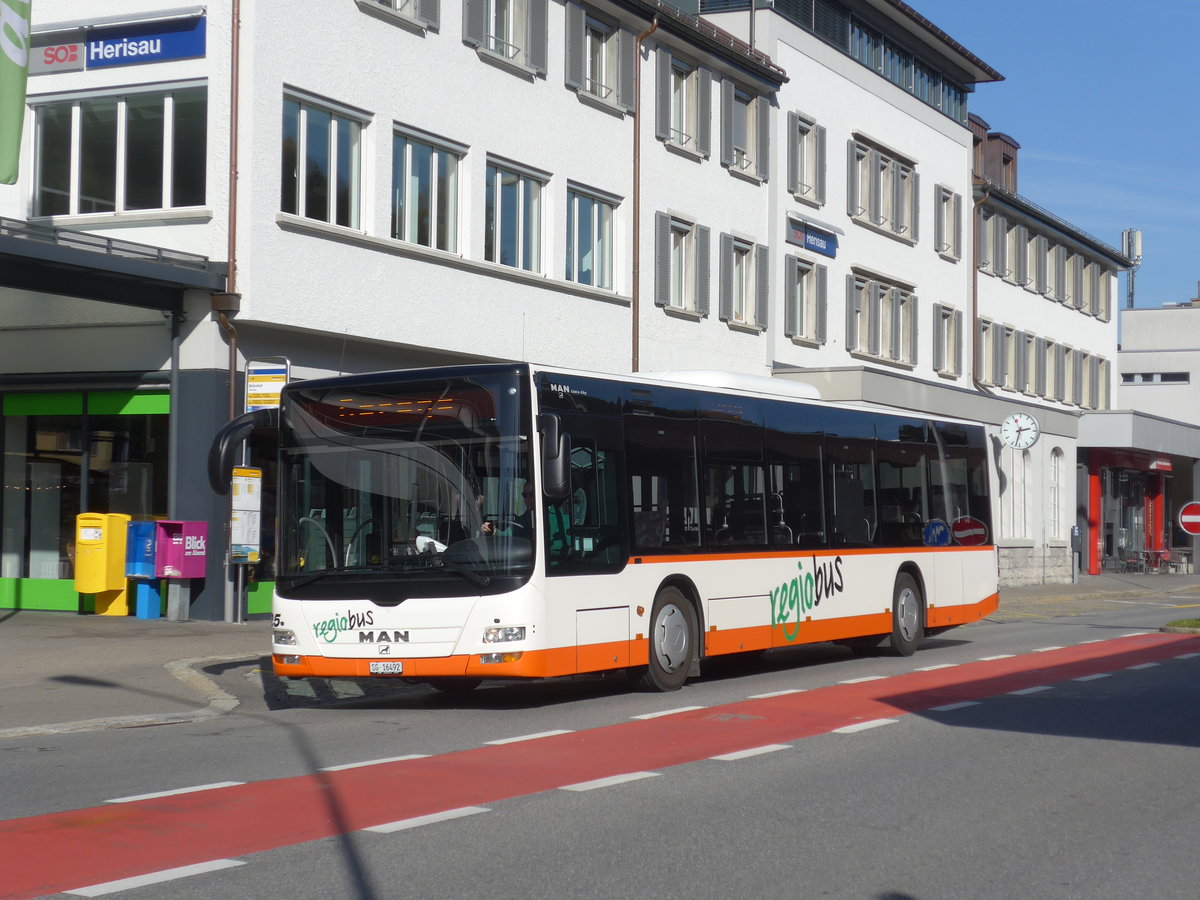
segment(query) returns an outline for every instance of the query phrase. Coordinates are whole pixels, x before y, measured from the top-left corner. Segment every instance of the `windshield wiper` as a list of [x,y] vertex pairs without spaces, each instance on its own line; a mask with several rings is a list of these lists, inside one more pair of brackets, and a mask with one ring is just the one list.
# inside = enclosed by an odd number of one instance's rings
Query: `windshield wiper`
[[473,569],[447,558],[443,555],[437,558],[443,566],[466,578],[476,584],[485,587],[490,585],[491,581],[491,577],[480,573]]

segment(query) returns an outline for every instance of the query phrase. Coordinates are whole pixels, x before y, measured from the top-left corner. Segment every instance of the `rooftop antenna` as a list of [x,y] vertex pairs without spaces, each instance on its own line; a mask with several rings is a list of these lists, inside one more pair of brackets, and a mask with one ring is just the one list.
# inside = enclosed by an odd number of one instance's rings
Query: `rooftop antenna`
[[1122,233],[1122,254],[1132,261],[1132,266],[1128,269],[1127,284],[1127,309],[1133,309],[1135,297],[1135,277],[1142,260],[1142,234],[1140,230],[1129,228]]

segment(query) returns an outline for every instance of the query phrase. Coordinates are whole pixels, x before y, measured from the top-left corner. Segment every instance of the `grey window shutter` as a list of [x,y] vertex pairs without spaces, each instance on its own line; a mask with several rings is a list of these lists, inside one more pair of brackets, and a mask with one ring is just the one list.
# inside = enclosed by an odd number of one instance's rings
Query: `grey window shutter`
[[1083,372],[1084,354],[1076,350],[1073,354],[1073,388],[1071,401],[1077,405],[1082,405],[1083,397]]
[[1045,396],[1047,384],[1047,339],[1038,337],[1034,340],[1034,392],[1040,396]]
[[1065,248],[1060,245],[1055,247],[1055,265],[1056,295],[1054,299],[1064,303],[1068,301],[1070,296],[1070,291],[1067,284],[1066,275],[1067,270],[1066,261],[1066,253]]
[[1084,284],[1083,286],[1084,272],[1084,267],[1077,261],[1072,268],[1072,289],[1073,295],[1072,302],[1072,306],[1079,309],[1083,309]]
[[796,336],[800,311],[797,302],[797,290],[799,282],[799,271],[795,256],[788,255],[785,261],[784,308],[784,332],[786,337],[791,338]]
[[659,140],[666,141],[671,138],[671,114],[672,88],[671,84],[672,64],[671,55],[667,47],[659,46],[656,52],[656,108],[655,112],[656,136]]
[[565,44],[565,83],[568,88],[578,91],[584,86],[584,53],[583,49],[585,41],[585,13],[582,7],[573,3],[567,3],[565,10],[566,23]]
[[484,44],[486,29],[487,0],[464,0],[463,25],[463,42],[474,47],[480,47]]
[[787,115],[787,190],[791,193],[795,194],[799,192],[800,186],[799,171],[800,167],[799,150],[799,116],[794,112],[789,111]]
[[1035,240],[1035,262],[1036,266],[1035,279],[1035,290],[1040,294],[1045,295],[1048,290],[1048,241],[1044,235],[1038,235]]
[[618,63],[619,67],[617,89],[617,101],[619,106],[627,112],[632,113],[636,112],[637,100],[635,94],[636,36],[627,29],[621,29],[617,36],[618,42]]
[[655,284],[654,301],[657,306],[664,307],[669,305],[671,292],[671,221],[669,216],[661,212],[655,212]]
[[868,320],[869,330],[867,351],[875,356],[880,354],[881,344],[882,286],[877,282],[871,282],[869,290],[869,307]]
[[989,323],[980,321],[977,325],[977,329],[975,334],[974,351],[974,358],[976,361],[976,367],[980,375],[983,379],[987,380],[987,372],[985,368],[986,362],[984,358],[984,352],[986,344],[985,338],[989,331],[990,327]]
[[914,365],[918,362],[919,340],[919,299],[914,294],[909,301],[912,305],[911,318],[911,330],[909,336],[909,357],[908,362]]
[[1025,332],[1017,331],[1013,337],[1015,344],[1014,363],[1015,361],[1014,384],[1017,390],[1023,391],[1027,389],[1028,383],[1028,341]]
[[861,301],[860,295],[856,287],[856,280],[853,274],[847,274],[846,279],[847,288],[846,295],[846,346],[849,351],[858,349],[858,333],[857,328],[859,305]]
[[912,174],[911,195],[911,239],[915,242],[919,241],[920,203],[920,174],[914,171]]
[[955,375],[961,375],[963,368],[964,318],[961,310],[956,310],[953,315],[954,325],[954,351],[953,371]]
[[982,209],[978,213],[977,222],[976,243],[977,265],[980,270],[986,270],[991,262],[989,251],[992,245],[988,238],[989,229],[992,225],[993,216],[985,215]]
[[700,154],[705,158],[709,158],[711,150],[711,136],[712,74],[706,69],[700,68],[695,72],[696,98],[696,121],[695,125],[697,148]]
[[1090,378],[1090,390],[1087,399],[1088,405],[1093,408],[1098,408],[1100,404],[1099,400],[1101,392],[1101,361],[1099,357],[1094,356],[1089,358]]
[[756,147],[756,160],[758,177],[765,181],[770,178],[770,125],[771,119],[770,100],[764,96],[759,96],[755,104],[755,115],[757,132]]
[[417,19],[425,26],[431,30],[436,31],[440,28],[440,0],[417,0]]
[[1006,331],[1003,326],[993,324],[993,338],[992,347],[993,351],[992,368],[992,383],[998,386],[1004,385],[1006,377],[1006,343],[1005,339]]
[[949,310],[936,304],[933,308],[933,330],[932,367],[934,371],[944,371],[947,367],[947,362],[945,358],[946,330],[949,319]]
[[951,238],[949,242],[952,255],[957,259],[961,259],[962,253],[962,237],[963,221],[962,196],[956,193],[953,198],[953,221]]
[[727,322],[733,318],[733,266],[734,244],[732,235],[722,233],[719,237],[719,310],[718,315],[720,320]]
[[720,121],[721,136],[720,161],[723,166],[731,166],[733,162],[733,125],[734,87],[732,81],[724,78],[721,83],[721,98]]
[[938,252],[946,252],[950,247],[950,243],[947,239],[947,231],[949,224],[946,220],[944,199],[945,194],[941,188],[935,188],[935,218],[934,249]]
[[818,264],[815,268],[813,288],[816,294],[814,306],[816,314],[815,330],[811,333],[815,340],[823,344],[826,340],[827,328],[828,292],[827,290],[828,272],[827,267]]
[[1015,281],[1022,285],[1027,284],[1029,279],[1028,268],[1028,255],[1026,250],[1027,242],[1027,229],[1022,225],[1016,227],[1016,244],[1017,258],[1012,262],[1015,270]]
[[992,274],[1003,278],[1008,272],[1006,256],[1007,256],[1007,223],[1004,217],[994,213],[991,219],[992,253]]
[[890,309],[891,324],[889,345],[886,356],[899,361],[903,356],[903,350],[901,346],[902,334],[903,310],[900,291],[893,289],[887,289],[892,295],[892,301]]
[[814,127],[809,139],[816,138],[815,151],[815,165],[816,171],[810,176],[813,180],[816,194],[815,199],[818,203],[823,204],[826,198],[826,131],[825,127],[819,125]]
[[695,252],[696,260],[696,311],[703,316],[708,316],[710,307],[710,291],[711,269],[710,261],[711,249],[711,231],[709,227],[696,225],[694,231]]
[[847,214],[852,217],[858,216],[861,211],[861,202],[859,194],[860,181],[858,167],[858,156],[856,143],[852,139],[847,142]]
[[1065,385],[1066,383],[1066,347],[1060,344],[1055,346],[1055,362],[1056,382],[1053,394],[1053,398],[1061,401],[1066,399]]
[[766,245],[758,244],[756,248],[756,278],[755,282],[756,294],[755,324],[762,330],[767,330],[769,323],[769,285],[770,275],[769,260],[770,256],[769,249]]
[[527,5],[528,47],[526,55],[527,65],[536,73],[543,76],[547,73],[548,51],[548,0],[526,0]]
[[868,155],[868,164],[870,168],[869,195],[869,217],[871,222],[877,225],[882,224],[882,177],[881,170],[882,158],[880,152],[872,150]]

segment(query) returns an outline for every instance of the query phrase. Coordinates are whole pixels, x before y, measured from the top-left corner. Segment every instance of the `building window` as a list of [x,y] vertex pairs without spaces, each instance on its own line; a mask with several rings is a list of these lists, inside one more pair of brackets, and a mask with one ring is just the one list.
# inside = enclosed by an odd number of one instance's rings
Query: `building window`
[[935,188],[935,251],[947,259],[955,260],[962,259],[962,196],[947,187],[939,185]]
[[1127,385],[1132,384],[1189,384],[1190,380],[1188,372],[1155,372],[1151,373],[1122,373],[1122,383]]
[[826,198],[826,129],[816,124],[807,117],[795,112],[788,112],[788,191],[797,198],[818,206],[823,205]]
[[765,329],[767,325],[768,308],[769,248],[724,233],[720,237],[720,319],[724,321]]
[[975,351],[980,377],[983,383],[995,385],[995,341],[997,326],[986,320],[979,320]]
[[826,266],[811,263],[794,256],[788,256],[785,265],[785,335],[796,340],[822,344],[826,341],[828,300],[827,295],[828,270]]
[[919,176],[911,164],[879,149],[851,139],[848,144],[848,214],[857,221],[891,233],[913,243],[917,242]]
[[721,117],[722,128],[721,153],[721,163],[732,171],[742,172],[763,180],[769,178],[769,135],[770,117],[769,102],[766,97],[755,96],[737,86],[728,78],[722,81],[721,100],[722,104]]
[[1049,507],[1048,538],[1052,540],[1061,539],[1064,519],[1063,510],[1063,488],[1065,463],[1062,448],[1054,447],[1051,453],[1050,463],[1048,503]]
[[963,337],[963,312],[941,304],[933,306],[933,367],[939,374],[957,376],[962,375]]
[[569,88],[608,104],[619,107],[629,112],[634,110],[633,86],[635,41],[631,32],[622,29],[575,4],[569,2],[566,7],[566,83]]
[[614,258],[614,227],[615,201],[606,200],[572,187],[568,191],[566,276],[568,280],[605,289],[613,289]]
[[485,257],[488,261],[533,272],[541,272],[541,248],[542,234],[541,211],[541,194],[545,181],[529,172],[520,171],[494,163],[488,163],[487,168],[485,207]]
[[545,75],[547,60],[547,0],[464,0],[463,35],[464,42],[493,57],[539,75]]
[[94,97],[36,105],[34,216],[104,214],[203,206],[206,201],[206,162],[207,88],[199,87],[166,92],[132,92],[118,96]]
[[392,174],[392,213],[391,236],[400,240],[450,252],[458,251],[458,170],[464,150],[405,133],[393,135]]
[[663,142],[705,158],[709,157],[711,138],[711,100],[712,78],[709,72],[674,56],[668,48],[659,46],[657,55],[656,137]]
[[282,189],[281,208],[283,212],[353,228],[359,227],[361,186],[361,136],[363,122],[299,99],[285,98],[283,116]]
[[915,365],[917,360],[916,296],[908,289],[859,275],[847,275],[848,294],[847,303],[847,350],[909,365]]
[[664,213],[655,213],[655,304],[661,307],[692,312],[701,316],[708,315],[709,295],[709,257],[710,229],[682,218]]
[[439,26],[440,14],[440,0],[358,0],[359,6],[378,6],[395,13],[397,17],[416,24],[422,27],[437,30]]

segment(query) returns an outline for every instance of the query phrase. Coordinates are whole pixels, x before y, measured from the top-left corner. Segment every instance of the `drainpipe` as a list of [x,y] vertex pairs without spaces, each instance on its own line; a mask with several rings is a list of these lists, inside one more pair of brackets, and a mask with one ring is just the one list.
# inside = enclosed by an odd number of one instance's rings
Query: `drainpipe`
[[640,215],[640,125],[642,116],[641,75],[642,68],[641,49],[644,39],[651,35],[659,27],[659,17],[655,15],[648,29],[637,36],[635,44],[635,104],[633,138],[633,238],[631,311],[632,321],[631,358],[631,372],[639,372],[640,278],[640,252],[641,238]]

